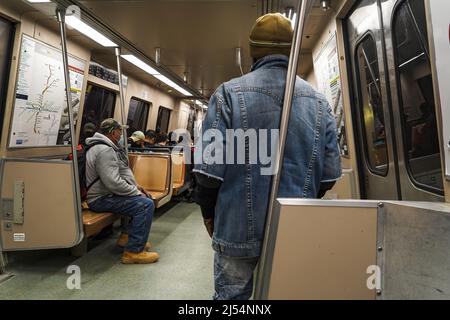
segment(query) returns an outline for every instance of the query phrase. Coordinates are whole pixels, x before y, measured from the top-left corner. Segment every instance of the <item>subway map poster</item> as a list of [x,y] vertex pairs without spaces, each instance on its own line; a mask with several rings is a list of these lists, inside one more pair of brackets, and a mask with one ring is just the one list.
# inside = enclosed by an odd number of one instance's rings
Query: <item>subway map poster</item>
[[[61,50],[49,46],[28,36],[24,35],[22,39],[17,79],[15,99],[9,145],[11,147],[30,147],[63,145],[69,143],[70,137],[66,134],[69,130],[67,118],[68,114],[65,91],[64,73]],[[75,113],[77,113],[81,96],[84,74],[84,62],[80,60],[69,57],[69,63],[72,97]]]

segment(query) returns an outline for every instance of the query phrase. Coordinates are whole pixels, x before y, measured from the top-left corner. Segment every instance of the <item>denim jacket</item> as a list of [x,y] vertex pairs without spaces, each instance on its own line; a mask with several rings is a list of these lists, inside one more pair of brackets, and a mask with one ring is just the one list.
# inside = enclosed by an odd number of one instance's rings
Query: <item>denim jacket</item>
[[[259,148],[261,140],[268,141],[263,153],[270,156],[274,145],[271,129],[279,129],[288,63],[288,57],[281,55],[270,55],[261,59],[254,64],[250,73],[222,84],[211,97],[207,113],[202,125],[203,138],[198,139],[196,146],[196,163],[194,171],[222,181],[215,208],[213,247],[216,251],[232,257],[259,257],[263,236],[272,176],[261,170],[270,167],[266,160],[258,155],[256,163],[251,151],[254,150],[255,130]],[[292,105],[278,197],[316,198],[321,183],[336,181],[341,177],[341,164],[339,148],[337,142],[335,118],[329,104],[323,95],[318,93],[305,81],[297,77]],[[240,148],[236,138],[234,145],[228,146],[225,140],[230,129],[242,129],[241,133],[248,133]]]

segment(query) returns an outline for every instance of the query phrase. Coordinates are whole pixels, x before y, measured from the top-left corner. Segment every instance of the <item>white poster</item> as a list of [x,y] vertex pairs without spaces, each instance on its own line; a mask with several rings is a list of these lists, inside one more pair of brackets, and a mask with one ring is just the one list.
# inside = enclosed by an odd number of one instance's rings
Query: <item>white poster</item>
[[[61,51],[36,40],[28,36],[24,35],[22,39],[16,90],[16,94],[11,129],[9,147],[54,146],[58,144],[64,144],[64,132],[68,130],[68,113],[66,101],[64,73]],[[72,97],[75,109],[78,111],[84,74],[84,63],[76,59],[69,58]]]
[[316,77],[318,91],[325,95],[335,114],[338,133],[338,140],[340,147],[341,155],[347,157],[349,156],[345,127],[345,119],[342,98],[339,65],[339,61],[336,38],[334,33],[322,47],[314,60],[314,70]]
[[450,7],[448,1],[429,1],[430,7],[434,45],[435,49],[436,67],[436,76],[437,76],[442,114],[443,124],[443,135],[445,162],[445,175],[448,181],[450,178],[450,128],[448,121],[450,118],[450,56]]

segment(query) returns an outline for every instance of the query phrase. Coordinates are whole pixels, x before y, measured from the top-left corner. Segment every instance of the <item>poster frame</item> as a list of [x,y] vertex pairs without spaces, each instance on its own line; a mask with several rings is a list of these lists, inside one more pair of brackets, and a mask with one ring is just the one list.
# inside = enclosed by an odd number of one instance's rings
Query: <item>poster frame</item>
[[[63,148],[71,147],[71,143],[65,144],[46,145],[24,146],[15,146],[10,144],[13,124],[14,119],[14,115],[16,104],[16,96],[19,78],[19,73],[20,63],[22,56],[22,46],[24,38],[26,37],[33,41],[37,42],[51,49],[56,50],[62,55],[62,50],[55,46],[51,45],[23,32],[20,37],[19,48],[18,61],[16,71],[15,69],[16,74],[13,95],[14,93],[12,104],[11,106],[12,108],[9,121],[8,130],[8,138],[6,144],[6,150],[36,149]],[[87,61],[72,54],[68,54],[69,59],[73,59],[84,64],[83,77],[83,83],[82,88],[84,88],[87,80],[86,69]],[[80,102],[79,110],[81,110],[81,98],[79,104]],[[72,136],[72,142],[74,139]],[[76,120],[79,121],[79,119]]]

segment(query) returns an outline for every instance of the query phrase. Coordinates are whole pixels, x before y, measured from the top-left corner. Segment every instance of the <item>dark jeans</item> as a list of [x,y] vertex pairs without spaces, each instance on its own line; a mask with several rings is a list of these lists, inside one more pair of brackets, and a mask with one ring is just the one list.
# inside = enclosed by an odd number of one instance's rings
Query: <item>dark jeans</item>
[[259,259],[258,257],[250,258],[236,258],[228,257],[216,252],[214,258],[215,293],[213,297],[214,300],[249,300],[253,291],[253,274]]
[[127,251],[137,253],[143,251],[149,236],[154,210],[154,204],[151,199],[141,196],[123,196],[109,195],[98,199],[88,205],[90,209],[95,212],[109,212],[130,217],[130,222],[128,225],[128,243],[125,249]]

